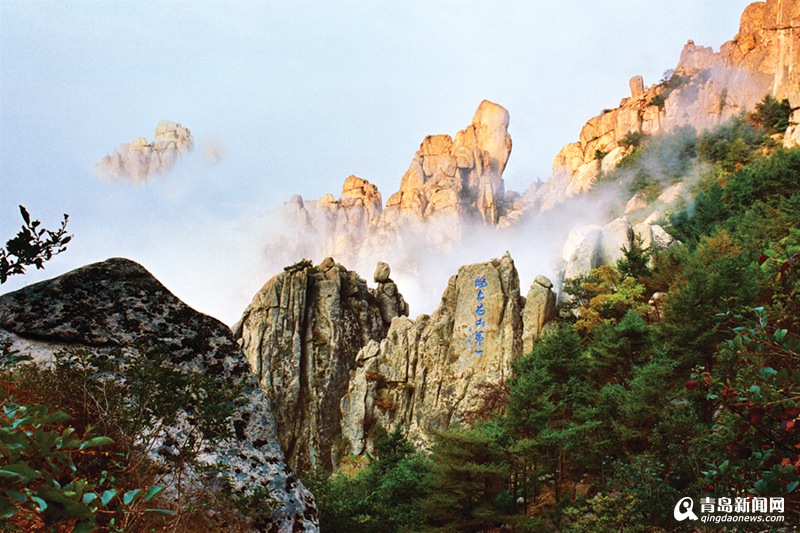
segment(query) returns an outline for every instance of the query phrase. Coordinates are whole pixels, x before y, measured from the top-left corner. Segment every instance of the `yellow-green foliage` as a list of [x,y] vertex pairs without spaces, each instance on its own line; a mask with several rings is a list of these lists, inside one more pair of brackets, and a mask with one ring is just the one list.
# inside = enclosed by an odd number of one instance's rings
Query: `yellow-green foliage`
[[631,277],[624,277],[613,267],[606,264],[591,271],[587,277],[579,284],[583,291],[584,304],[578,308],[579,319],[575,325],[576,329],[582,333],[589,334],[600,325],[608,323],[615,323],[624,317],[629,310],[634,310],[643,317],[650,309],[641,301],[646,288]]

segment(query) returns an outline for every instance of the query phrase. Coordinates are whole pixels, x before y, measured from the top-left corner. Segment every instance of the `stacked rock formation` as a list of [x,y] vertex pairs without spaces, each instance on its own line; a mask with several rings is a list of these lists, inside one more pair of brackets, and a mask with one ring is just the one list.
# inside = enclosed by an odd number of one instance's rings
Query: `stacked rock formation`
[[[245,496],[263,489],[277,500],[278,507],[264,527],[265,531],[318,531],[317,514],[313,497],[285,464],[268,399],[251,372],[247,361],[225,325],[188,307],[165,288],[140,265],[125,259],[110,259],[22,289],[0,296],[0,341],[23,354],[30,354],[41,364],[50,364],[57,353],[67,349],[83,349],[106,358],[130,357],[141,345],[165,350],[165,364],[180,372],[213,380],[213,386],[230,390],[241,386],[240,398],[232,407],[233,414],[229,422],[231,437],[207,441],[197,458],[201,466],[226,475],[235,489]],[[171,442],[186,442],[190,435],[202,434],[198,421],[179,411],[176,424],[162,428],[166,436],[158,441],[148,455],[157,463],[173,453]],[[184,473],[183,483],[213,490],[220,481],[190,466]]]
[[376,277],[381,279],[378,290],[369,289],[364,279],[328,258],[316,267],[307,261],[301,262],[268,281],[245,311],[233,331],[261,385],[269,396],[277,425],[279,438],[289,465],[302,474],[318,466],[331,470],[341,451],[336,445],[341,432],[339,402],[347,387],[349,373],[355,368],[358,349],[372,341],[383,339],[393,317],[408,314],[408,307],[389,276],[389,269],[379,265]]
[[507,131],[509,116],[507,109],[485,100],[479,106],[470,125],[456,135],[455,140],[448,135],[432,135],[425,138],[401,181],[400,190],[391,196],[387,202],[387,217],[389,221],[409,216],[422,220],[436,215],[461,214],[470,209],[476,210],[485,224],[496,225],[505,210],[505,194],[502,177],[512,147],[511,138]]
[[522,318],[523,324],[523,333],[522,337],[523,353],[528,353],[532,351],[536,339],[542,334],[547,323],[556,318],[556,294],[552,291],[553,283],[546,277],[539,274],[535,279],[528,292]]
[[112,154],[105,156],[95,167],[97,173],[104,177],[112,179],[129,179],[140,182],[145,181],[152,176],[168,172],[177,162],[183,153],[193,148],[194,141],[189,129],[168,120],[163,120],[158,123],[153,141],[149,144],[144,137],[139,138],[130,143],[122,145]]
[[[393,257],[412,262],[426,251],[445,250],[462,238],[465,229],[474,224],[492,227],[505,227],[521,215],[518,194],[505,191],[502,175],[511,151],[511,139],[508,133],[509,115],[506,109],[489,101],[482,101],[475,113],[471,124],[452,137],[448,135],[430,135],[423,140],[408,169],[402,177],[399,190],[390,196],[384,208],[379,190],[366,180],[353,176],[346,178],[339,200],[328,194],[317,200],[306,200],[296,195],[283,208],[281,229],[292,228],[292,235],[280,234],[269,244],[270,256],[289,262],[301,257],[335,257],[344,264],[364,270],[377,257]],[[417,265],[401,265],[413,268]]]

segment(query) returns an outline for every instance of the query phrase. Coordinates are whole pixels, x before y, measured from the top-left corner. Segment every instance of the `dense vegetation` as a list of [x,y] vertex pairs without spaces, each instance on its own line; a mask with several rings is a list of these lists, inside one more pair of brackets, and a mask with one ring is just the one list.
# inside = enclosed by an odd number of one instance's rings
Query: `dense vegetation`
[[767,97],[750,116],[742,115],[713,130],[698,134],[688,127],[660,137],[630,136],[631,155],[599,184],[621,183],[628,193],[644,192],[651,201],[672,184],[685,181],[693,198],[665,215],[664,225],[683,243],[654,253],[635,241],[618,264],[604,266],[565,284],[572,297],[558,322],[536,343],[534,350],[514,363],[513,376],[507,383],[487,384],[481,392],[486,408],[472,414],[469,424],[439,434],[432,450],[416,451],[403,439],[401,429],[379,437],[375,455],[359,469],[313,478],[323,531],[488,531],[502,526],[515,531],[655,531],[675,529],[672,511],[680,496],[704,497],[785,496],[787,524],[800,523],[797,504],[800,481],[800,244],[800,150],[780,149],[771,135],[785,127],[788,110],[785,103]]
[[[187,472],[199,468],[198,455],[206,444],[231,436],[229,420],[239,393],[235,387],[221,389],[210,377],[181,371],[170,364],[162,348],[144,348],[100,354],[74,348],[57,354],[53,364],[39,364],[12,349],[9,343],[0,343],[0,398],[3,408],[0,418],[0,521],[4,531],[56,531],[74,532],[103,531],[117,532],[148,531],[249,531],[262,516],[269,516],[272,502],[267,495],[239,496],[209,468],[209,484],[190,482]],[[188,432],[181,442],[173,440],[166,428],[177,424],[183,412],[197,424],[198,431]],[[174,451],[155,462],[149,452],[162,443]]]

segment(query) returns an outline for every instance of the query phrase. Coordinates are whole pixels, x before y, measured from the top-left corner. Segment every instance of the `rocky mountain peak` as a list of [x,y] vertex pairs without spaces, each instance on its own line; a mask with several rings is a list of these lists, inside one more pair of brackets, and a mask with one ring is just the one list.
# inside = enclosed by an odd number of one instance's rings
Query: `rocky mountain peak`
[[358,366],[351,375],[346,393],[341,402],[343,439],[349,453],[361,454],[370,451],[370,430],[376,423],[389,430],[400,424],[414,442],[428,445],[432,434],[462,420],[465,414],[478,406],[477,393],[481,384],[496,384],[509,377],[511,361],[522,353],[524,299],[520,295],[519,280],[513,260],[507,253],[503,258],[461,267],[450,280],[443,294],[439,308],[432,315],[422,315],[413,321],[405,318],[393,320],[384,340],[371,342],[363,347],[356,358]]
[[[630,79],[631,95],[622,99],[618,107],[605,110],[585,123],[577,141],[564,146],[554,160],[552,177],[525,200],[539,210],[548,210],[566,199],[589,189],[600,173],[614,168],[631,148],[625,137],[631,134],[655,134],[688,125],[700,131],[717,125],[742,111],[750,110],[769,93],[779,99],[787,98],[794,108],[800,108],[800,73],[795,67],[800,60],[800,0],[770,0],[751,4],[742,14],[739,32],[734,39],[723,44],[718,52],[690,41],[684,46],[677,66],[658,83],[646,87],[640,75]],[[800,143],[800,130],[791,126],[786,142],[793,145]],[[796,110],[792,123],[800,123],[800,115]]]
[[257,294],[234,329],[234,334],[245,353],[258,380],[270,399],[277,424],[279,438],[290,466],[303,474],[318,466],[330,470],[338,460],[340,451],[336,446],[341,432],[339,402],[346,389],[349,374],[355,367],[359,349],[370,342],[382,339],[394,317],[408,315],[408,307],[391,278],[388,265],[379,263],[375,277],[380,280],[377,289],[368,288],[364,280],[329,257],[315,267],[308,261],[301,261],[269,280]]
[[482,384],[498,384],[509,377],[511,361],[540,335],[545,324],[555,317],[555,297],[550,280],[538,275],[525,299],[521,296],[518,273],[509,253],[500,258],[461,267],[448,283],[436,312],[409,320],[407,306],[391,278],[391,267],[380,261],[374,271],[375,289],[367,288],[365,281],[330,258],[313,267],[308,260],[294,265],[264,284],[233,331],[273,406],[280,440],[290,465],[303,473],[318,467],[332,470],[346,453],[364,454],[372,449],[371,428],[377,423],[390,430],[400,423],[414,441],[427,444],[433,433],[459,421],[480,403],[476,395]]
[[509,122],[508,110],[485,99],[477,109],[470,125],[457,133],[455,140],[448,135],[430,135],[425,138],[401,181],[400,190],[392,195],[387,202],[387,218],[412,215],[422,219],[444,214],[466,214],[471,208],[478,211],[484,224],[496,225],[503,210],[504,190],[502,176],[511,151],[511,139],[507,129]]
[[508,225],[509,219],[518,213],[517,193],[506,193],[502,176],[510,155],[512,144],[508,130],[509,112],[500,105],[484,100],[478,107],[470,124],[453,137],[447,134],[429,135],[423,139],[408,168],[400,180],[399,190],[389,196],[384,207],[381,194],[375,186],[362,178],[351,176],[345,180],[340,199],[328,194],[317,200],[305,200],[297,196],[285,205],[281,215],[284,222],[281,226],[291,228],[295,235],[280,234],[269,246],[270,255],[281,258],[286,263],[305,257],[335,257],[347,265],[364,269],[378,257],[390,257],[407,250],[431,250],[447,248],[459,240],[465,228],[472,224],[495,227]]
[[114,179],[129,179],[135,181],[145,181],[154,175],[166,173],[174,166],[183,154],[194,147],[194,139],[189,129],[177,123],[167,120],[162,120],[157,125],[153,141],[149,143],[146,138],[141,137],[129,143],[121,145],[115,152],[106,156],[96,164],[95,169],[97,173],[103,177]]

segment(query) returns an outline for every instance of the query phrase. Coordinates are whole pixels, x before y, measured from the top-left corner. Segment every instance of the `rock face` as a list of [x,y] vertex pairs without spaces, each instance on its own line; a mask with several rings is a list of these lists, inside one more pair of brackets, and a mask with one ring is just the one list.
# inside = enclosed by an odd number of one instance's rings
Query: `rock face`
[[599,251],[603,228],[597,225],[589,225],[575,228],[571,230],[565,242],[562,250],[563,274],[563,279],[572,279],[587,273],[593,268],[599,266],[600,260]]
[[462,420],[465,413],[477,407],[479,402],[475,396],[481,383],[497,383],[509,377],[511,361],[522,353],[523,319],[523,300],[520,296],[518,276],[512,260],[507,254],[501,259],[462,267],[450,280],[439,307],[432,315],[422,315],[415,320],[400,318],[394,320],[385,338],[368,343],[357,355],[357,367],[351,376],[347,392],[341,402],[343,439],[350,453],[360,454],[370,451],[370,429],[377,423],[390,430],[399,424],[417,444],[428,444],[433,433]]
[[556,318],[557,311],[556,302],[556,295],[552,290],[553,284],[546,276],[537,276],[531,286],[527,295],[523,316],[523,353],[530,353],[533,349],[535,341],[542,333],[546,324]]
[[510,155],[512,143],[508,130],[509,112],[500,105],[484,100],[477,109],[470,125],[455,135],[428,135],[422,142],[401,180],[399,190],[389,196],[384,208],[380,191],[366,180],[353,176],[346,178],[339,200],[329,193],[318,200],[305,200],[297,195],[288,202],[280,215],[284,223],[279,227],[292,229],[293,234],[280,233],[269,245],[269,255],[287,263],[302,257],[333,257],[352,268],[365,269],[378,257],[391,257],[408,271],[417,268],[419,257],[449,248],[474,226],[505,227],[521,215],[519,194],[505,191],[502,175]]
[[[271,524],[266,527],[270,531],[318,531],[317,516],[313,497],[285,465],[268,400],[250,370],[246,360],[225,325],[186,306],[166,289],[140,265],[125,259],[110,259],[0,297],[0,340],[11,342],[14,349],[31,354],[41,363],[52,361],[54,354],[66,348],[83,348],[108,357],[123,357],[138,345],[164,347],[167,354],[166,363],[182,372],[210,377],[218,387],[242,386],[240,402],[235,408],[230,423],[233,437],[207,444],[200,456],[201,463],[227,474],[236,490],[249,495],[259,489],[267,489],[280,503]],[[167,437],[155,446],[150,455],[156,461],[160,461],[161,453],[170,453],[168,442],[184,442],[189,432],[196,432],[195,421],[180,415],[181,422],[166,429]],[[187,474],[189,483],[208,483],[201,472],[192,470]]]
[[291,466],[301,473],[318,466],[334,470],[343,454],[368,454],[372,446],[370,430],[378,423],[389,429],[400,423],[417,444],[429,444],[433,432],[460,421],[481,403],[476,395],[482,383],[496,384],[509,377],[511,361],[523,353],[523,338],[530,347],[555,312],[555,296],[548,278],[537,276],[527,300],[520,295],[518,273],[509,254],[497,260],[462,267],[451,278],[435,313],[409,320],[408,309],[391,277],[388,265],[379,262],[374,276],[379,288],[369,289],[362,278],[328,258],[315,268],[306,262],[295,265],[268,282],[255,298],[233,330],[271,402],[281,443]]
[[421,219],[441,214],[460,213],[470,208],[477,210],[486,225],[496,225],[503,209],[504,190],[502,176],[511,151],[511,138],[507,131],[509,116],[507,109],[485,100],[480,105],[473,118],[472,124],[457,134],[454,141],[449,135],[433,135],[425,138],[401,182],[400,190],[387,200],[387,219],[395,219],[410,215]]
[[[623,98],[618,108],[605,111],[587,122],[582,129],[578,141],[564,146],[554,160],[552,177],[529,199],[529,203],[541,210],[550,209],[568,198],[588,189],[602,170],[612,167],[627,152],[625,138],[630,133],[655,134],[686,125],[702,130],[714,126],[744,110],[750,110],[769,92],[779,99],[787,98],[795,109],[800,107],[800,70],[796,67],[800,61],[800,0],[769,0],[750,4],[742,15],[739,32],[734,39],[723,44],[718,53],[689,41],[685,46],[672,76],[646,88],[641,77],[637,75],[630,80],[631,96]],[[788,145],[795,145],[800,137],[800,112],[795,112],[786,140]]]
[[633,238],[641,238],[643,248],[664,249],[677,241],[659,225],[643,222],[632,226],[624,216],[614,220],[602,227],[597,225],[581,226],[571,231],[564,245],[562,252],[562,271],[561,279],[572,279],[586,274],[592,269],[605,264],[613,265],[624,256],[622,248],[630,248]]
[[349,374],[356,366],[356,357],[361,347],[383,338],[393,318],[408,314],[408,307],[389,276],[388,268],[379,267],[382,281],[377,290],[369,289],[364,280],[328,258],[315,268],[308,262],[301,262],[268,281],[245,311],[240,322],[234,328],[234,333],[259,381],[269,397],[277,425],[280,442],[290,466],[301,474],[320,466],[330,471],[338,461],[341,451],[337,446],[341,432],[339,403],[347,388]]
[[180,158],[183,153],[193,148],[194,141],[189,129],[168,120],[163,120],[157,124],[155,136],[151,144],[143,137],[121,146],[112,154],[105,156],[95,167],[97,173],[104,177],[112,179],[128,179],[139,182],[144,181],[155,175],[168,172]]

